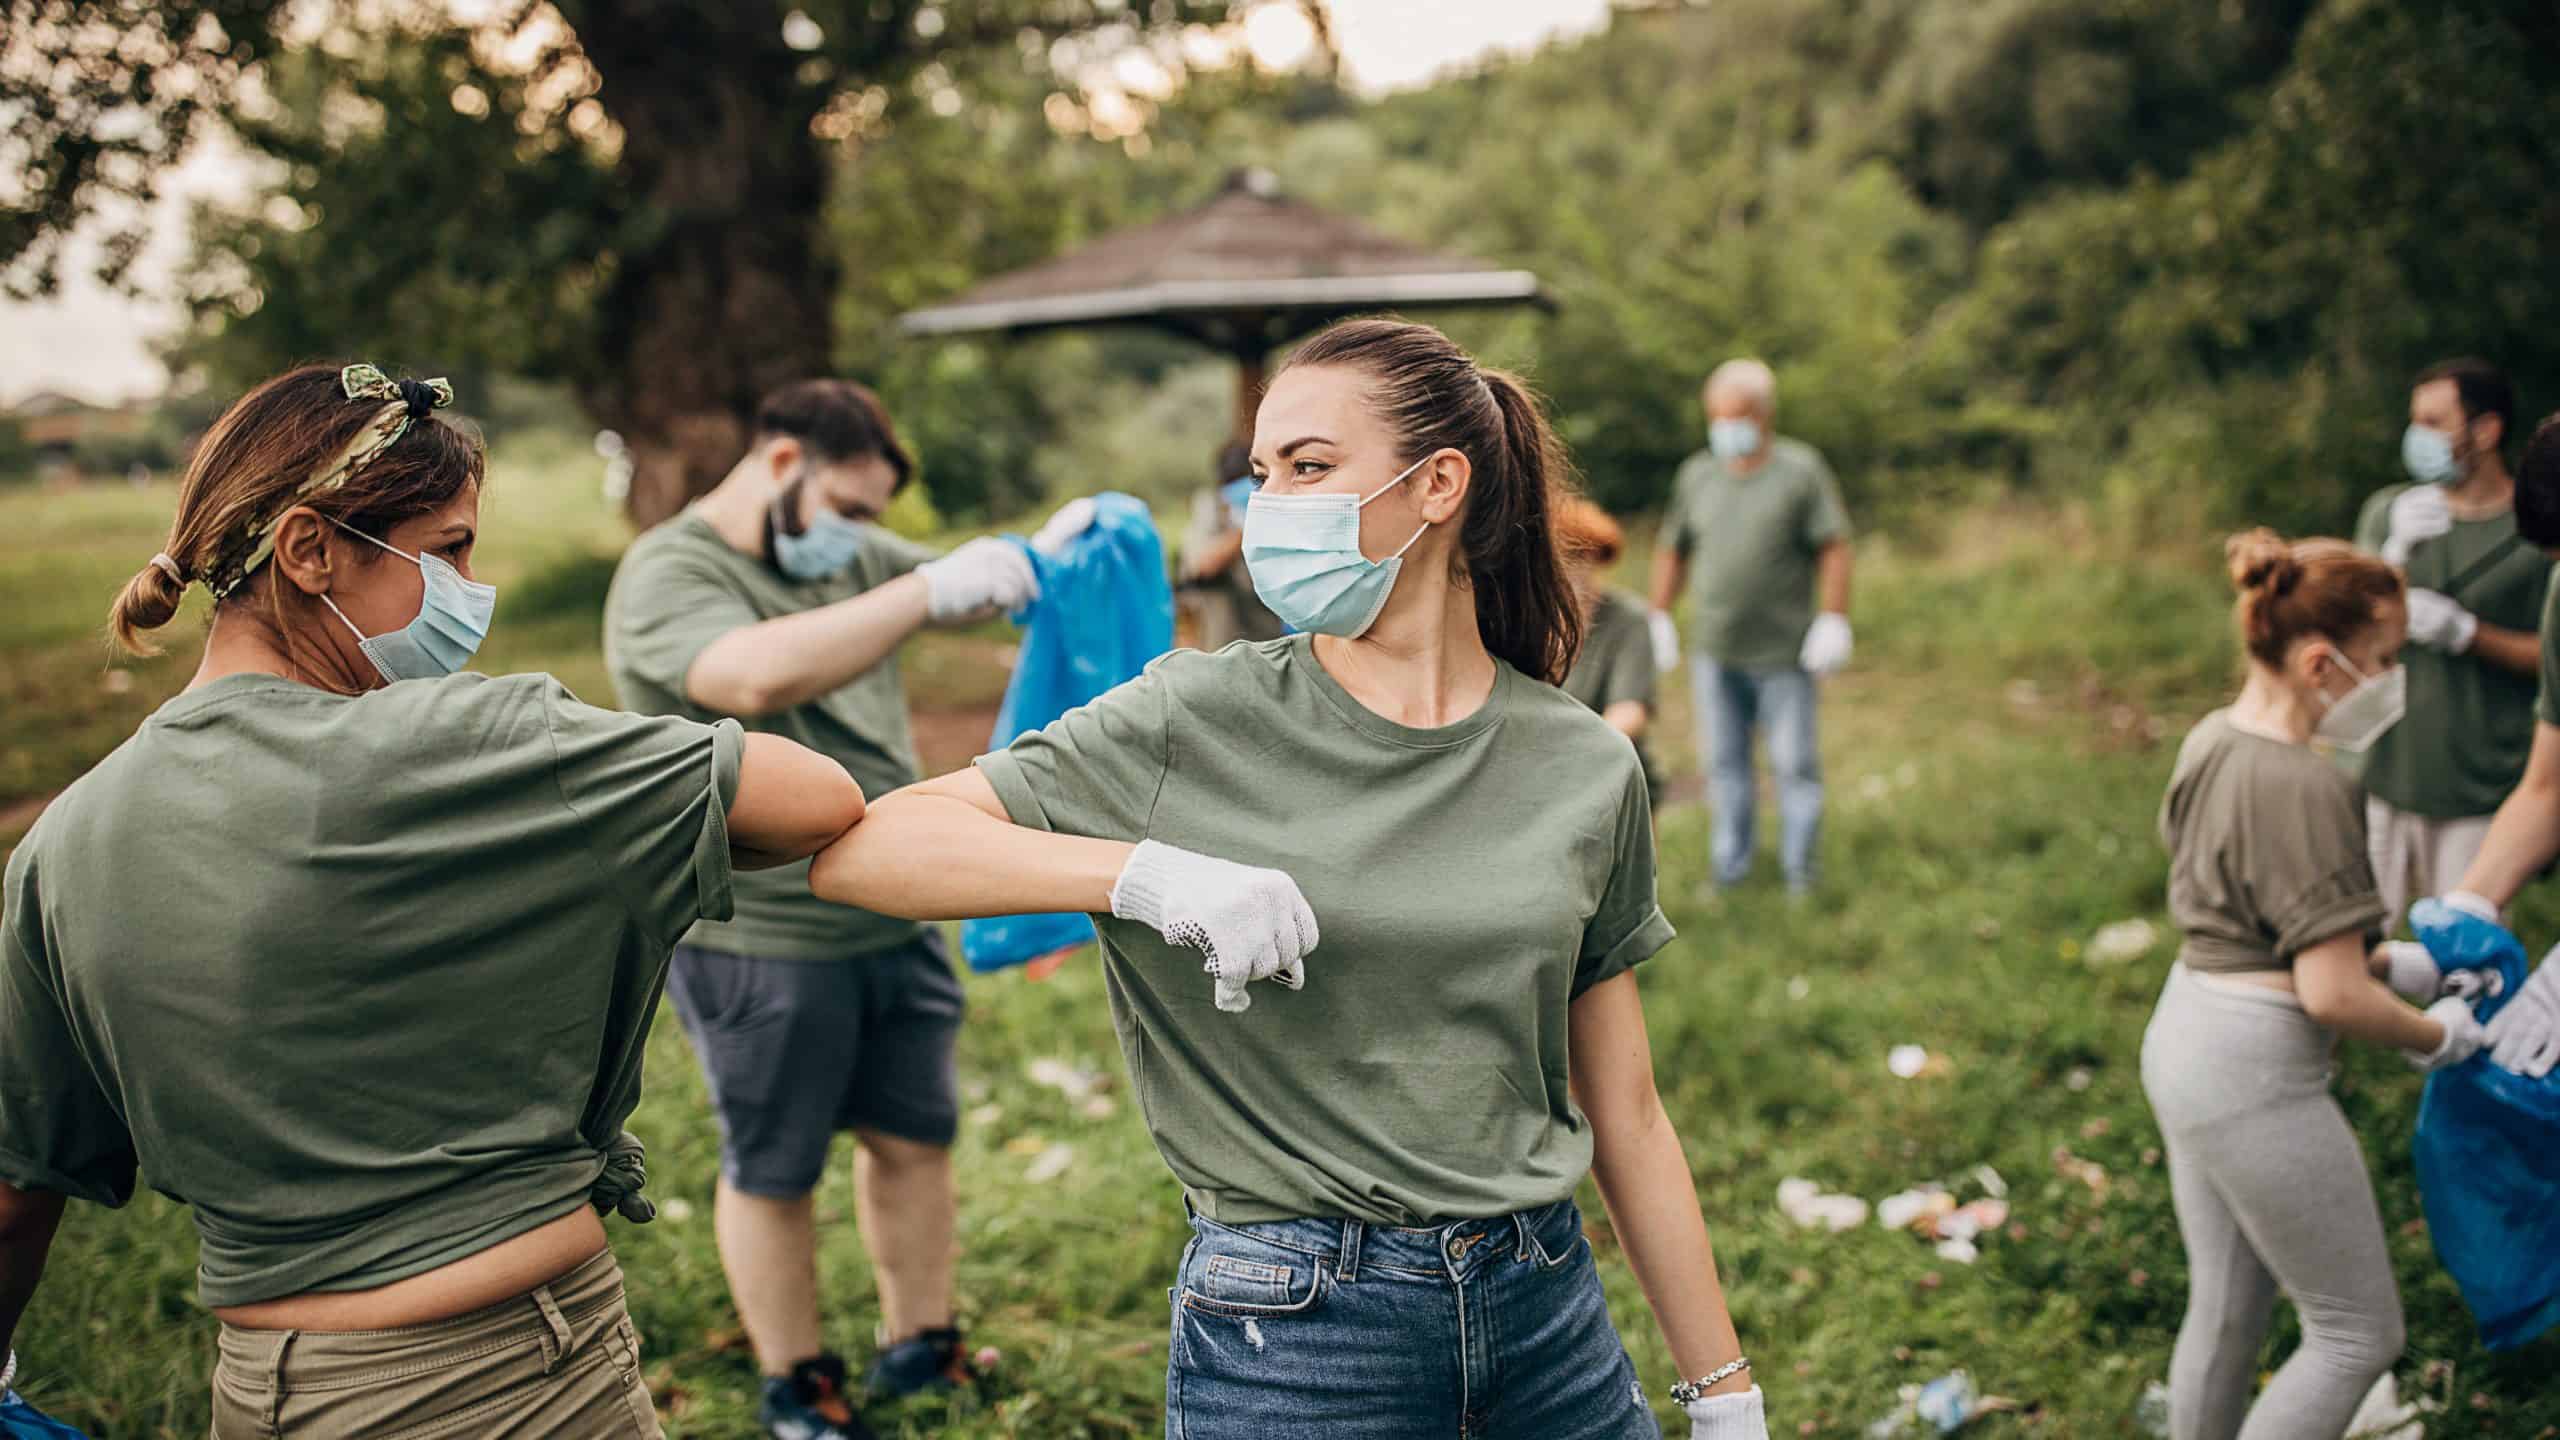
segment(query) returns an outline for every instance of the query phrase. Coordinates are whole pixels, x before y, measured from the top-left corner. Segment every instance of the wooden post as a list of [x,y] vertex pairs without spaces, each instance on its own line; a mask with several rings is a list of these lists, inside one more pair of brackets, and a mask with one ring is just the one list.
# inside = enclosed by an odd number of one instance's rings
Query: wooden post
[[1266,352],[1256,344],[1251,348],[1240,348],[1234,353],[1238,367],[1237,394],[1233,428],[1234,439],[1250,444],[1258,403],[1267,379]]

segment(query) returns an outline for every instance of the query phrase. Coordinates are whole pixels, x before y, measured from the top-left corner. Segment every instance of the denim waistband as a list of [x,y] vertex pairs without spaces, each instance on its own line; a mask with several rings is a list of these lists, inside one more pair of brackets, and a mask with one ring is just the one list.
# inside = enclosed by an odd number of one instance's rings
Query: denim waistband
[[1458,1280],[1494,1258],[1561,1260],[1580,1231],[1579,1212],[1571,1198],[1545,1206],[1495,1217],[1458,1220],[1427,1227],[1394,1227],[1343,1218],[1309,1218],[1235,1224],[1211,1220],[1193,1213],[1190,1218],[1196,1232],[1223,1232],[1314,1257],[1339,1280],[1355,1280],[1362,1269],[1374,1268],[1407,1275]]

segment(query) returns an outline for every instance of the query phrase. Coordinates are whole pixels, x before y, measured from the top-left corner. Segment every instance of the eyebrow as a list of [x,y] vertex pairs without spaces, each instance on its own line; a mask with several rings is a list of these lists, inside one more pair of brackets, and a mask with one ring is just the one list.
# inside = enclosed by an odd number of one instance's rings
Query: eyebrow
[[1312,435],[1299,438],[1281,446],[1276,453],[1281,458],[1285,459],[1293,452],[1310,445],[1330,445],[1335,443],[1324,437]]

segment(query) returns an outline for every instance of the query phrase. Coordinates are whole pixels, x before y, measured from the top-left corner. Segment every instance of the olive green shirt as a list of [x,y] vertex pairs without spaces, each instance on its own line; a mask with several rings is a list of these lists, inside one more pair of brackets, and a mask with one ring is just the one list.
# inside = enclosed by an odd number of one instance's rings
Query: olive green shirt
[[1833,475],[1818,452],[1802,442],[1775,436],[1766,463],[1748,475],[1738,475],[1708,450],[1693,454],[1678,471],[1669,519],[1669,541],[1687,564],[1691,646],[1727,668],[1760,672],[1797,669],[1803,641],[1815,613],[1818,556],[1827,545],[1848,539],[1851,529]]
[[273,676],[233,675],[176,696],[48,808],[8,864],[0,952],[0,1181],[117,1206],[131,1197],[137,1176],[191,1208],[200,1239],[200,1295],[209,1307],[379,1286],[464,1258],[583,1206],[639,1094],[643,1050],[674,941],[700,916],[727,913],[732,878],[725,814],[736,790],[743,738],[738,728],[638,717],[582,705],[550,677],[464,675],[341,697]]
[[[739,551],[695,511],[687,510],[642,534],[625,553],[605,602],[604,645],[607,666],[625,709],[705,721],[727,718],[691,699],[685,678],[704,649],[734,630],[850,599],[913,570],[936,553],[876,526],[868,528],[859,555],[844,573],[813,582],[791,581],[761,556]],[[737,876],[735,920],[703,922],[685,937],[686,943],[723,953],[801,960],[843,960],[909,943],[921,933],[915,923],[829,903],[810,893],[806,860]],[[839,689],[777,714],[737,718],[747,729],[782,736],[841,763],[867,796],[875,798],[920,779],[897,656],[892,654]]]
[[[2499,665],[2476,653],[2456,655],[2412,643],[2400,653],[2408,670],[2406,715],[2367,751],[2360,771],[2367,792],[2398,810],[2439,820],[2492,814],[2522,776],[2534,729],[2536,678]],[[2412,549],[2404,570],[2411,586],[2444,592],[2489,625],[2531,633],[2541,625],[2551,567],[2544,553],[2520,539],[2512,512],[2456,523],[2447,535],[2419,542]],[[2388,535],[2390,503],[2411,487],[2397,484],[2379,492],[2364,506],[2355,537],[2359,547],[2378,552]]]
[[[1651,710],[1657,705],[1657,672],[1644,604],[1625,592],[1611,588],[1601,593],[1589,618],[1580,652],[1562,687],[1567,694],[1598,714],[1623,701],[1637,701]],[[1652,801],[1658,806],[1662,784],[1648,744],[1638,739],[1636,747]]]
[[1098,915],[1110,1005],[1138,1100],[1158,1147],[1200,1214],[1229,1223],[1334,1216],[1407,1227],[1502,1214],[1567,1198],[1591,1165],[1591,1128],[1568,1094],[1567,1017],[1573,998],[1658,951],[1674,934],[1658,905],[1644,781],[1629,743],[1566,695],[1500,666],[1488,701],[1457,724],[1424,730],[1392,723],[1359,704],[1315,659],[1307,636],[1164,656],[1137,678],[978,763],[1016,824],[1123,841],[1146,839],[1292,875],[1315,914],[1321,935],[1299,991],[1259,984],[1245,1013],[1218,1011],[1198,951],[1173,947],[1144,925]]
[[2546,599],[2540,632],[2540,677],[2537,716],[2541,723],[2560,726],[2560,585],[2553,585]]
[[2363,795],[2352,779],[2308,745],[2291,744],[2246,732],[2231,724],[2228,711],[2215,711],[2197,724],[2182,744],[2160,815],[2160,832],[2171,857],[2168,894],[2171,916],[2185,936],[2179,960],[2193,972],[2224,973],[2289,969],[2299,953],[2342,934],[2358,933],[2378,943],[2386,916],[2368,856]]

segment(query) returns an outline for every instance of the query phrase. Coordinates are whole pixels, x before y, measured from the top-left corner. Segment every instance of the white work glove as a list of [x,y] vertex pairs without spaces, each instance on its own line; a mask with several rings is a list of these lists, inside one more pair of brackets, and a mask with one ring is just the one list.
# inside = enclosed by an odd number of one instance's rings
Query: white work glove
[[1648,613],[1647,624],[1654,661],[1658,672],[1670,672],[1678,667],[1680,654],[1678,634],[1671,615],[1664,610],[1653,610]]
[[1251,1005],[1246,986],[1266,978],[1294,991],[1304,983],[1303,957],[1319,943],[1316,920],[1294,881],[1282,871],[1246,866],[1150,841],[1140,842],[1110,891],[1111,914],[1151,926],[1170,943],[1203,951],[1205,970],[1214,977],[1214,1002],[1221,1011],[1242,1012]]
[[2413,587],[2406,592],[2407,636],[2410,642],[2458,655],[2467,652],[2475,639],[2479,623],[2475,615],[2456,601],[2438,591]]
[[2389,507],[2385,539],[2381,551],[2386,563],[2404,567],[2415,544],[2448,534],[2454,522],[2450,505],[2442,486],[2418,483],[2397,496]]
[[2528,976],[2515,996],[2485,1027],[2493,1063],[2519,1074],[2538,1079],[2549,1074],[2560,1059],[2560,967],[2549,954]]
[[2431,1004],[2424,1013],[2443,1027],[2445,1037],[2432,1052],[2404,1051],[2404,1055],[2415,1068],[2429,1072],[2458,1065],[2469,1059],[2488,1042],[2485,1032],[2473,1015],[2468,1001],[2459,997],[2447,997]]
[[2479,894],[2465,890],[2454,890],[2439,897],[2443,904],[2459,912],[2495,925],[2504,925],[2499,907]]
[[1799,658],[1800,667],[1818,677],[1831,675],[1847,664],[1853,651],[1853,632],[1846,616],[1835,612],[1823,612],[1814,619],[1803,641]]
[[1071,542],[1093,524],[1097,508],[1094,499],[1088,496],[1069,500],[1056,511],[1030,540],[1033,549],[1046,556],[1054,558],[1064,553]]
[[1704,1397],[1687,1405],[1685,1411],[1691,1421],[1690,1440],[1768,1440],[1763,1393],[1756,1385],[1745,1392]]
[[2445,992],[2445,975],[2423,945],[2407,941],[2386,941],[2379,947],[2387,965],[2386,984],[2396,993],[2413,1004],[2423,1006],[2433,1004]]
[[1037,576],[1030,558],[1010,541],[989,537],[969,541],[943,557],[919,566],[916,571],[928,582],[928,620],[944,622],[991,612],[1016,610],[1039,597]]

